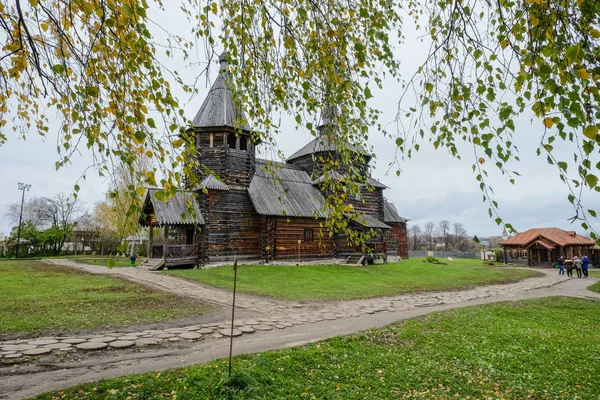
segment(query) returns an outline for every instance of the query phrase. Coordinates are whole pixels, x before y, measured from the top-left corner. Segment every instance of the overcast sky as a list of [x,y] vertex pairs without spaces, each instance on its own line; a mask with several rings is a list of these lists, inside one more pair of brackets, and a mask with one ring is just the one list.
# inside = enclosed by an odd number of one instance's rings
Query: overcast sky
[[[482,202],[482,194],[471,168],[473,162],[472,149],[464,145],[460,149],[464,159],[458,160],[450,156],[445,149],[435,150],[425,143],[412,159],[401,163],[402,174],[397,178],[395,166],[386,174],[389,164],[395,157],[394,139],[386,138],[373,127],[369,140],[375,154],[373,176],[390,188],[385,191],[385,196],[396,205],[401,215],[422,226],[429,221],[437,223],[442,220],[463,223],[469,234],[481,237],[501,234],[502,230],[487,214],[487,204]],[[521,164],[514,166],[521,174],[514,186],[508,183],[508,179],[493,174],[490,182],[495,191],[502,218],[520,231],[535,227],[556,227],[583,232],[579,224],[570,224],[568,219],[575,214],[567,198],[567,189],[561,181],[555,168],[547,164],[544,157],[537,157],[535,152],[543,131],[541,122],[523,116],[517,121],[514,142],[520,149]],[[87,178],[80,182],[80,197],[91,210],[97,201],[102,201],[109,182],[92,171],[84,172],[91,163],[89,154],[83,153],[68,167],[55,172],[54,165],[58,158],[56,151],[56,137],[51,135],[45,140],[32,133],[25,141],[17,139],[14,133],[7,131],[8,142],[0,148],[0,187],[4,190],[0,199],[0,235],[9,233],[11,225],[4,215],[9,204],[21,201],[21,192],[17,190],[17,181],[33,185],[25,198],[51,196],[60,192],[71,193],[74,185],[83,173]],[[384,90],[375,90],[372,105],[382,111],[381,123],[391,122],[395,118],[401,85],[387,79]],[[417,34],[406,32],[407,45],[396,49],[406,77],[413,73],[425,55],[426,46],[415,38]],[[296,130],[291,119],[287,117],[284,121],[285,132],[278,138],[278,146],[288,157],[313,138],[308,133]],[[192,118],[202,103],[211,84],[206,85],[201,77],[200,94],[186,104],[187,117]],[[163,19],[171,29],[185,30],[179,18]],[[199,67],[180,70],[190,82],[196,77]],[[589,204],[598,204],[599,194],[588,194],[584,197]],[[214,81],[218,67],[215,63],[210,76]]]

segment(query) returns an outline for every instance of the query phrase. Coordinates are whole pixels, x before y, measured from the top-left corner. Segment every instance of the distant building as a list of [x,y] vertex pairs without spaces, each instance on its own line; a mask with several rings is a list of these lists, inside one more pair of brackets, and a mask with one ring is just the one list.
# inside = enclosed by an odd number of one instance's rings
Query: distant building
[[[342,165],[338,170],[327,170],[322,161],[338,157],[338,149],[326,137],[325,132],[335,128],[332,110],[323,110],[318,137],[302,147],[283,163],[257,159],[255,153],[258,142],[241,110],[235,106],[226,78],[227,72],[226,57],[220,56],[221,71],[194,119],[191,131],[196,137],[196,151],[199,162],[212,172],[196,171],[202,177],[200,185],[181,190],[167,203],[155,198],[158,189],[149,189],[139,224],[149,227],[149,257],[164,259],[166,265],[193,264],[232,260],[235,255],[239,259],[296,259],[299,252],[302,258],[335,257],[348,257],[355,254],[372,253],[408,257],[407,219],[400,216],[395,206],[386,200],[383,193],[387,187],[373,178],[368,177],[368,185],[363,184],[359,195],[348,200],[360,217],[350,221],[351,228],[360,231],[373,229],[376,233],[364,249],[350,245],[346,236],[337,232],[330,234],[324,223],[326,216],[323,212],[326,190],[323,184],[327,173],[329,179],[343,177],[347,166]],[[362,156],[362,161],[350,166],[359,169],[368,176],[371,156],[359,148],[350,148]],[[164,229],[164,243],[158,246],[153,244],[153,230],[156,226]]]
[[509,263],[519,263],[526,264],[530,266],[552,266],[555,261],[561,256],[566,259],[570,259],[575,256],[581,257],[585,255],[590,257],[592,248],[595,244],[594,241],[573,231],[566,231],[556,228],[533,228],[508,238],[499,244],[504,248],[505,256],[505,261]]

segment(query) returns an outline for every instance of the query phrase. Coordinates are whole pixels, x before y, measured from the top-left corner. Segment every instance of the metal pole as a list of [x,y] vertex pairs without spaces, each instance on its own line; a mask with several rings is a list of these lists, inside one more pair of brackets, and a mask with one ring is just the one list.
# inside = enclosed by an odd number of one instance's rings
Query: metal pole
[[16,247],[15,258],[18,258],[19,254],[20,235],[21,233],[22,215],[23,211],[24,201],[25,190],[29,190],[31,186],[30,184],[24,184],[20,182],[18,184],[18,190],[22,190],[22,199],[20,211],[18,230],[18,234]]
[[232,355],[233,339],[234,335],[233,334],[234,326],[235,306],[236,294],[237,272],[237,258],[238,257],[234,256],[234,284],[233,291],[232,314],[231,322],[230,341],[229,364],[229,368],[228,373],[231,378],[232,364]]

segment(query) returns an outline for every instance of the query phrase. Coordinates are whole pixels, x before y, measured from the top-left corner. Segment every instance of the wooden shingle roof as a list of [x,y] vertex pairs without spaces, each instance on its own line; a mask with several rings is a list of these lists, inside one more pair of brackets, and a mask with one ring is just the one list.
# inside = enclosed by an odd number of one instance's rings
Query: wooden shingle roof
[[205,189],[218,190],[227,191],[229,190],[229,186],[224,183],[216,178],[213,174],[209,174],[199,185],[200,190],[201,189]]
[[[190,225],[195,224],[204,225],[205,221],[197,202],[192,193],[179,191],[165,203],[165,202],[156,198],[155,196],[157,192],[162,191],[159,189],[148,189],[144,203],[144,209],[150,203],[152,204],[155,218],[155,224],[160,226],[169,225]],[[191,205],[193,212],[191,214],[188,208]]]
[[408,220],[404,218],[399,215],[395,206],[395,205],[387,201],[387,199],[384,199],[384,222],[387,223],[404,223],[408,221]]
[[296,169],[283,167],[279,164],[266,163],[257,160],[255,174],[248,189],[249,196],[254,207],[259,215],[324,218],[323,210],[325,202],[324,198],[317,188],[313,186],[309,175],[304,171]]
[[577,234],[573,231],[567,231],[557,228],[533,228],[515,235],[500,243],[502,245],[525,246],[535,240],[544,239],[546,243],[549,242],[560,246],[575,245],[593,246],[596,242],[586,237]]
[[380,221],[376,218],[367,214],[362,214],[360,217],[353,219],[353,222],[357,224],[368,228],[385,229],[390,229],[391,227],[383,222]]
[[[286,159],[286,162],[292,162],[296,160],[305,156],[314,155],[320,153],[329,152],[333,152],[338,151],[338,147],[333,143],[323,134],[319,134],[317,137],[297,151],[293,155]],[[361,154],[364,154],[367,162],[371,159],[371,156],[365,152],[363,148],[355,146],[348,144],[348,149],[353,152]]]
[[246,116],[242,110],[235,106],[232,93],[227,83],[228,76],[227,69],[226,55],[222,54],[219,59],[221,64],[221,69],[219,74],[208,93],[207,96],[192,122],[193,127],[209,128],[216,127],[228,127],[250,131]]
[[[375,179],[370,177],[367,178],[369,186],[382,189],[387,189],[388,187]],[[334,170],[329,172],[328,173],[328,179],[340,180],[344,179],[344,175]],[[313,184],[319,184],[325,181],[325,175],[322,175],[314,180],[313,179]]]

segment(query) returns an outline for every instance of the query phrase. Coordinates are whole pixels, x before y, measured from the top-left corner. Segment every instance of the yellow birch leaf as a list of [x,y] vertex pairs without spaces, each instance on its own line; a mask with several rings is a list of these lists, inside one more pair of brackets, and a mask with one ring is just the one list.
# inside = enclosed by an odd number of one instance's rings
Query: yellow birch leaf
[[554,123],[553,119],[550,117],[546,117],[545,119],[544,117],[543,123],[546,128],[552,128],[552,127]]
[[587,71],[586,68],[582,67],[584,68],[577,69],[576,72],[577,77],[585,80],[590,79],[590,75]]

